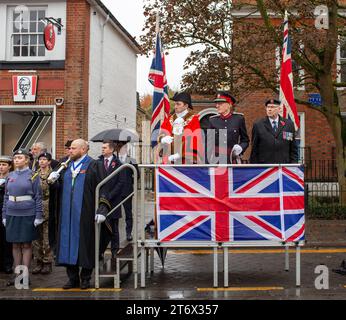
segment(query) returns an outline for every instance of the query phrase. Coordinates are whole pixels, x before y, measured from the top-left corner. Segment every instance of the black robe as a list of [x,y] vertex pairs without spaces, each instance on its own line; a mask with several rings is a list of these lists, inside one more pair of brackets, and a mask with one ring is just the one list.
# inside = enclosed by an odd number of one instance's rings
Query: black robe
[[[68,232],[65,229],[72,226],[70,217],[70,225],[63,225],[66,220],[66,216],[70,215],[74,219],[73,212],[65,211],[69,209],[64,205],[64,191],[65,193],[65,202],[68,195],[71,197],[71,193],[63,182],[66,175],[71,182],[70,171],[71,163],[61,176],[61,180],[60,184],[61,188],[60,201],[60,209],[59,228],[57,244],[57,252],[56,256],[58,265],[77,265],[84,268],[90,269],[94,268],[95,262],[95,191],[98,184],[102,179],[102,175],[101,168],[97,161],[93,160],[87,155],[88,161],[87,169],[83,163],[82,168],[75,181],[75,187],[79,188],[81,186],[77,183],[77,179],[81,179],[83,174],[85,175],[82,190],[82,199],[81,203],[79,229],[71,232],[71,227]],[[62,241],[62,234],[69,237],[70,243],[68,250],[71,250],[71,254],[66,255],[66,238]],[[74,213],[78,215],[77,209]]]

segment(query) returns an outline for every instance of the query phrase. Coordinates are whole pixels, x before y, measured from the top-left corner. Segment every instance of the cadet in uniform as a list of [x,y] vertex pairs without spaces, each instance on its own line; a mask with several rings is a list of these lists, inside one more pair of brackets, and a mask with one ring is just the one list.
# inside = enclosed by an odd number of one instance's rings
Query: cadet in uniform
[[[4,226],[0,223],[0,272],[3,271],[7,274],[11,274],[12,272],[13,263],[12,248],[12,244],[6,241],[6,230]],[[8,176],[12,166],[12,159],[7,156],[0,156],[0,208],[4,207],[3,206],[3,201],[5,192],[5,188],[6,180]]]
[[52,171],[51,164],[52,157],[50,153],[44,152],[38,156],[39,169],[36,174],[40,178],[42,191],[43,217],[43,223],[38,227],[39,239],[33,242],[33,248],[34,258],[36,266],[33,268],[32,273],[35,274],[41,273],[42,274],[47,274],[51,273],[53,260],[52,245],[52,239],[55,239],[55,208],[50,208],[50,200],[53,200],[55,195],[53,188],[57,187],[57,184],[49,185],[47,179]]
[[235,98],[225,91],[220,91],[214,101],[219,115],[211,116],[209,119],[207,138],[207,147],[208,163],[232,163],[232,159],[243,154],[249,145],[249,140],[243,115],[234,112],[234,106],[236,102]]
[[[15,167],[15,171],[11,172],[8,177],[6,182],[3,209],[2,215],[3,223],[6,228],[6,240],[13,244],[13,249],[14,267],[21,265],[25,265],[29,270],[32,256],[32,247],[31,242],[37,239],[37,226],[43,222],[42,215],[42,192],[39,179],[33,175],[33,173],[29,168],[29,153],[23,149],[19,149],[13,153],[13,162]],[[14,278],[8,282],[9,286],[14,284]]]
[[279,116],[280,106],[280,100],[271,99],[265,102],[267,116],[259,120],[254,123],[252,131],[252,150],[250,159],[251,163],[273,164],[286,163],[297,163],[298,157],[297,147],[295,139],[295,131],[294,124],[290,119],[286,119]]

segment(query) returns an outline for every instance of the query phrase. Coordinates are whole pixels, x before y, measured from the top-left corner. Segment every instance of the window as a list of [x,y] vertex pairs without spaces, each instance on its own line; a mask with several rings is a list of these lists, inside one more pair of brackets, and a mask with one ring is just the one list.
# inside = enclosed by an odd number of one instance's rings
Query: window
[[299,163],[304,163],[304,161],[308,160],[308,156],[306,151],[307,151],[305,147],[305,113],[299,112],[298,114],[300,123],[300,127],[297,132],[296,135],[296,141],[298,148],[298,159]]
[[27,7],[21,6],[19,7],[9,7],[9,39],[8,43],[10,43],[10,58],[17,60],[35,60],[45,58],[44,31],[45,24],[41,21],[46,15],[46,7]]
[[338,81],[341,82],[346,82],[346,38],[341,36],[338,50],[339,61],[338,74],[339,72]]

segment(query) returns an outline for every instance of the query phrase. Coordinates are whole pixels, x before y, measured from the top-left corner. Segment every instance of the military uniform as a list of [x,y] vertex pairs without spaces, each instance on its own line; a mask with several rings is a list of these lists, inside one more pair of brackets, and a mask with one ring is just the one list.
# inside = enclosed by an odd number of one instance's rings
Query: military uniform
[[233,112],[233,107],[237,101],[229,92],[223,91],[219,91],[214,101],[219,114],[210,117],[207,129],[207,155],[209,163],[227,163],[229,164],[233,162],[233,157],[240,159],[240,156],[244,153],[248,146],[249,140],[243,115],[239,113]]
[[231,153],[233,148],[236,144],[240,145],[243,150],[242,152],[243,154],[248,147],[249,143],[249,139],[246,128],[244,116],[242,114],[234,112],[225,117],[221,115],[216,115],[209,118],[208,129],[215,129],[215,140],[213,141],[214,134],[213,130],[208,131],[208,141],[207,145],[208,151],[208,158],[211,163],[215,162],[213,156],[220,157],[220,156],[227,157],[227,163],[231,163]]
[[[49,241],[49,207],[50,187],[47,181],[47,179],[52,171],[51,167],[46,173],[42,172],[39,168],[37,174],[40,178],[42,191],[43,218],[43,223],[38,227],[39,239],[33,242],[33,253],[36,261],[37,269],[42,272],[41,269],[43,266],[49,264],[50,268],[53,261],[53,256]],[[34,271],[33,271],[33,273],[39,273]]]
[[254,123],[252,131],[252,150],[250,159],[251,163],[277,164],[282,163],[298,163],[298,152],[295,137],[295,130],[293,122],[289,119],[279,117],[277,132],[275,132],[268,117],[265,118],[261,119]]

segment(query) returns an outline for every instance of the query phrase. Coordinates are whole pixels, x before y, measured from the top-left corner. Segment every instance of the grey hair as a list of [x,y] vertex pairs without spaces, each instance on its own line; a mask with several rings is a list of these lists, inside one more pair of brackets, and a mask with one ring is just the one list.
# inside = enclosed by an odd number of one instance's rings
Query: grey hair
[[32,146],[32,148],[36,146],[37,146],[42,150],[40,151],[46,152],[47,150],[47,145],[43,142],[35,142]]

